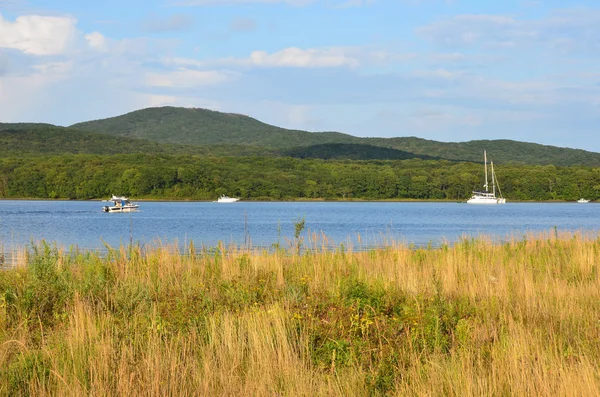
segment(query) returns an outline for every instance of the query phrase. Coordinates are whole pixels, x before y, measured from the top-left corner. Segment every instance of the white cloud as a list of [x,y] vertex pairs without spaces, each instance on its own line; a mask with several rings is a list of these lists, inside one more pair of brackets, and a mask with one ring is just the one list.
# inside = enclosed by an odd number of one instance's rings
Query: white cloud
[[202,67],[207,66],[208,62],[194,59],[177,57],[171,58],[164,58],[161,60],[163,64],[167,66],[186,67]]
[[264,51],[255,51],[251,53],[249,60],[251,64],[256,66],[271,67],[339,67],[348,66],[352,67],[358,65],[358,60],[343,53],[343,51],[336,49],[309,49],[305,50],[294,47],[290,47],[271,54]]
[[0,48],[6,48],[18,50],[30,55],[52,55],[64,53],[66,51],[69,44],[75,37],[76,33],[76,20],[68,17],[62,17],[31,15],[20,16],[13,22],[4,19],[0,13]]
[[338,47],[301,49],[296,47],[290,47],[269,54],[265,51],[253,51],[247,58],[234,58],[234,57],[206,60],[176,57],[163,58],[161,62],[165,65],[171,67],[198,68],[231,67],[246,68],[250,67],[263,68],[303,68],[307,69],[330,68],[356,68],[362,66],[386,66],[403,63],[419,58],[417,53],[394,53],[386,51],[359,47]]
[[66,77],[68,72],[72,69],[74,63],[70,62],[53,62],[49,63],[34,65],[32,68],[37,71],[42,75],[49,79],[58,79]]
[[72,62],[51,62],[34,65],[27,71],[15,74],[9,74],[0,78],[0,120],[10,122],[19,122],[31,120],[32,114],[38,114],[38,109],[42,109],[51,108],[53,103],[56,104],[56,99],[48,91],[54,86],[68,83],[68,79],[73,66]]
[[6,55],[2,55],[4,54],[0,53],[0,77],[8,72],[10,63],[10,58]]
[[98,32],[93,32],[84,36],[87,42],[90,47],[99,50],[106,50],[107,42],[106,38],[100,33]]
[[208,61],[204,61],[186,58],[167,58],[163,59],[163,64],[190,67],[205,67],[209,65],[218,66],[230,66],[247,67],[249,66],[271,68],[281,67],[302,68],[324,68],[347,67],[354,67],[358,66],[360,62],[356,56],[351,54],[354,51],[344,48],[312,49],[302,49],[294,47],[290,47],[270,54],[265,51],[253,51],[248,58],[224,58]]
[[146,82],[149,86],[158,87],[181,88],[187,88],[200,86],[213,85],[225,82],[231,78],[230,74],[220,71],[203,71],[184,69],[166,72],[151,72],[146,74]]
[[480,46],[490,48],[531,48],[536,49],[542,47],[554,51],[568,52],[581,51],[591,54],[600,49],[600,10],[594,9],[576,9],[572,10],[557,10],[551,15],[543,18],[531,20],[521,19],[512,16],[492,15],[460,15],[438,21],[415,30],[417,34],[437,44],[447,46]]

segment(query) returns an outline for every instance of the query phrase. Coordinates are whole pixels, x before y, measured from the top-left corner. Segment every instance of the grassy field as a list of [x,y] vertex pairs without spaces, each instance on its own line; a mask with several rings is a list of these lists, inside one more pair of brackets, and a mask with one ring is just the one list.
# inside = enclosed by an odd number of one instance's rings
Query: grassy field
[[344,246],[334,252],[321,249],[327,238],[314,235],[303,244],[308,250],[289,249],[268,252],[245,248],[220,246],[200,253],[191,244],[189,254],[175,253],[172,246],[131,247],[109,250],[108,255],[70,252],[44,245],[29,250],[26,264],[0,272],[0,395],[182,396],[362,396],[366,395],[437,396],[600,396],[600,238],[596,235],[550,233],[520,237],[506,243],[496,243],[484,237],[434,249],[416,249],[391,242],[387,247],[360,253]]

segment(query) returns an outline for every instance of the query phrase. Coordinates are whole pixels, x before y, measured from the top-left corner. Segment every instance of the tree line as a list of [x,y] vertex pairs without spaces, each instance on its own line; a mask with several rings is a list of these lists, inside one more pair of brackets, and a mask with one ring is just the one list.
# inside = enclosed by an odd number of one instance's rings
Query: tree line
[[[483,184],[483,164],[442,160],[376,160],[368,161],[301,159],[286,157],[220,157],[188,155],[131,154],[127,155],[67,155],[25,158],[0,158],[0,198],[32,198],[93,199],[104,198],[112,194],[127,195],[135,198],[212,200],[223,193],[248,200],[341,199],[381,200],[386,199],[419,199],[466,200],[474,189],[481,189]],[[581,197],[595,200],[600,198],[600,168],[579,166],[559,167],[551,165],[541,166],[505,165],[496,169],[502,194],[510,200],[575,200]]]

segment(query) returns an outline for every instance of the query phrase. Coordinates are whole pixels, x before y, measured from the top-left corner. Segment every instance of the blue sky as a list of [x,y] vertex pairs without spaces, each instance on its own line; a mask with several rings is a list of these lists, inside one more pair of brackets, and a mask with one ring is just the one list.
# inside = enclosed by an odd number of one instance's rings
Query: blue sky
[[464,141],[476,139],[509,139],[600,151],[600,2],[593,0],[235,0],[0,0],[0,122],[48,122],[61,125],[114,116],[145,107],[166,105],[204,108],[246,114],[276,126],[313,131],[339,131],[354,135],[386,137],[413,136],[443,141]]

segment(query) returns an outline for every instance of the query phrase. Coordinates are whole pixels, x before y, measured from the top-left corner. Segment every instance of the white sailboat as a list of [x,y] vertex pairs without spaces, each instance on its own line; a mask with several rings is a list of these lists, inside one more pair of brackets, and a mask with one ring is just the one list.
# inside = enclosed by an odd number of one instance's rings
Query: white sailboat
[[[485,191],[473,191],[472,197],[466,203],[473,204],[506,204],[506,199],[502,197],[501,191],[494,172],[493,162],[490,162],[491,166],[492,192],[489,192],[488,178],[487,165],[487,158],[486,151],[484,151],[485,184],[484,185]],[[498,187],[499,197],[496,197],[496,184]]]

